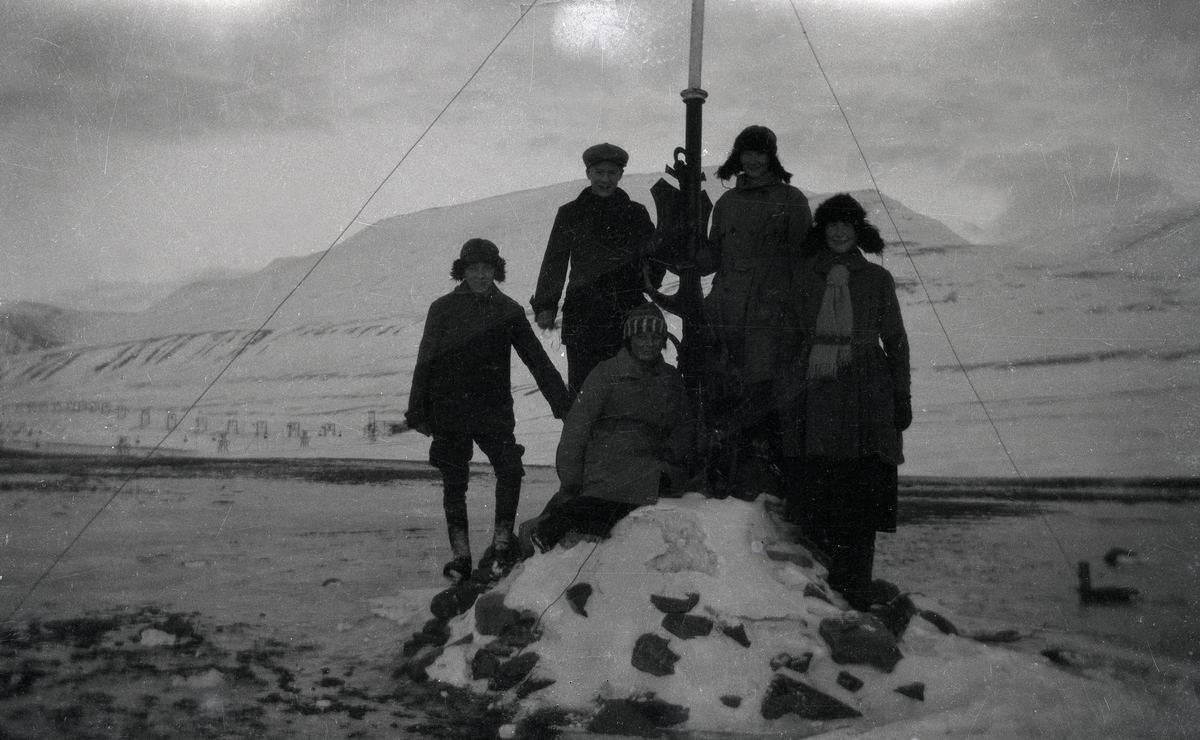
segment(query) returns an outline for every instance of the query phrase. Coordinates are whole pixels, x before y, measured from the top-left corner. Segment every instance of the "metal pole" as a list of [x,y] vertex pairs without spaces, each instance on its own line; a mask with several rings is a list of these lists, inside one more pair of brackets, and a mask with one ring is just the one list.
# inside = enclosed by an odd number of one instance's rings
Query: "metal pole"
[[680,271],[679,304],[683,327],[680,352],[680,368],[697,403],[704,368],[703,317],[703,297],[699,272],[695,266],[695,256],[704,243],[706,225],[704,219],[701,164],[702,138],[702,109],[707,93],[700,88],[702,66],[704,11],[704,0],[692,0],[692,10],[689,67],[689,87],[681,93],[686,108],[684,160],[682,170],[678,172],[683,200],[683,234],[685,241],[685,260]]
[[701,82],[702,55],[704,20],[704,0],[692,0],[692,6],[688,86],[692,89],[700,89]]

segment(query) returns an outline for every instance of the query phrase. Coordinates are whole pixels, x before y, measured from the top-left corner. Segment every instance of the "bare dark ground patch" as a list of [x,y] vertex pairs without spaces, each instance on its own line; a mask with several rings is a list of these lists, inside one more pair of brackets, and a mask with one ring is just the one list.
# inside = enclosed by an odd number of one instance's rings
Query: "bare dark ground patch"
[[342,737],[414,737],[450,740],[493,737],[509,716],[488,709],[488,698],[436,683],[417,683],[391,676],[387,666],[338,665],[316,644],[297,645],[263,635],[264,627],[244,624],[211,625],[198,614],[167,613],[154,608],[120,609],[68,619],[30,622],[4,632],[0,641],[0,737],[6,740],[110,738],[275,738],[311,736],[317,726],[336,725]]

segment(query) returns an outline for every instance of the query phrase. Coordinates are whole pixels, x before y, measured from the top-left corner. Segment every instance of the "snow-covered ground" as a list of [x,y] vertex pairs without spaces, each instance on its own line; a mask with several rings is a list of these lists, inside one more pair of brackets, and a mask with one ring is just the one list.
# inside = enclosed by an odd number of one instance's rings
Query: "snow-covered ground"
[[[497,588],[507,607],[543,612],[538,667],[559,682],[525,697],[528,714],[547,704],[596,708],[594,697],[623,698],[647,691],[690,710],[688,727],[728,727],[728,736],[694,732],[690,737],[785,737],[820,729],[829,737],[906,738],[1191,738],[1200,722],[1200,666],[1185,650],[1197,645],[1200,510],[1195,501],[1105,501],[1077,489],[1043,492],[1035,502],[964,487],[917,492],[902,501],[900,532],[881,536],[876,571],[955,624],[962,636],[945,635],[925,617],[914,616],[898,644],[902,657],[892,670],[834,661],[819,631],[821,619],[842,615],[842,601],[803,595],[806,583],[823,590],[821,570],[804,564],[761,500],[753,504],[688,497],[638,512],[597,548],[590,541],[533,558]],[[172,737],[490,737],[522,716],[485,715],[482,708],[508,696],[480,694],[478,704],[444,684],[413,684],[392,674],[404,661],[400,646],[429,621],[431,598],[447,586],[439,571],[448,555],[437,482],[425,465],[314,462],[150,464],[104,509],[129,469],[80,460],[28,461],[1,458],[0,520],[3,524],[0,599],[8,630],[0,663],[12,690],[0,699],[0,717],[13,737],[125,737],[166,733]],[[768,722],[761,715],[763,693],[777,674],[810,684],[864,715],[815,725],[790,713]],[[1072,575],[1047,527],[1053,529],[1071,559],[1091,559],[1098,583],[1139,586],[1143,601],[1123,608],[1079,606]],[[712,635],[685,640],[666,631],[649,595],[683,596],[701,595],[691,614],[714,620]],[[657,633],[680,658],[672,675],[655,677],[631,667],[630,648],[641,633]],[[480,470],[468,496],[476,555],[490,534],[493,477]],[[530,468],[520,518],[538,512],[556,487],[552,469]],[[472,647],[446,649],[433,673],[463,683],[469,652],[494,638],[473,633]],[[594,586],[583,617],[557,598],[572,580]],[[1140,559],[1110,570],[1099,559],[1112,544],[1139,550]],[[807,672],[770,666],[781,652],[798,657],[813,652]],[[1016,642],[984,645],[971,636],[1015,630]],[[96,511],[101,513],[53,570],[48,568]],[[475,628],[474,611],[451,623],[456,638]],[[894,693],[893,688],[923,682],[925,701]],[[857,692],[836,684],[842,670],[865,682]],[[744,627],[749,648],[720,631],[723,625]],[[773,559],[785,550],[800,563]],[[742,698],[734,709],[721,696]]]

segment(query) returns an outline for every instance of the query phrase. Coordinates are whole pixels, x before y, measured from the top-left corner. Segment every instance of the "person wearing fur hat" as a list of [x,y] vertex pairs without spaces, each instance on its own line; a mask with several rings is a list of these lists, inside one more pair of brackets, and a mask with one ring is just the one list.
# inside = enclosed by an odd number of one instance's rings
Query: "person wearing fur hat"
[[635,508],[657,502],[660,495],[679,495],[697,431],[691,406],[680,371],[663,360],[662,353],[667,340],[667,326],[661,311],[649,302],[629,312],[623,324],[623,346],[615,356],[599,364],[588,377],[565,421],[555,460],[561,488],[541,515],[520,525],[522,550],[528,556],[534,547],[545,552],[569,531],[606,537],[614,524]]
[[740,132],[727,159],[715,173],[723,182],[735,177],[735,186],[716,200],[707,243],[696,257],[702,274],[715,274],[705,307],[714,345],[710,366],[710,399],[706,407],[715,428],[723,430],[726,453],[714,468],[714,485],[740,495],[747,488],[770,489],[779,485],[777,477],[769,474],[779,463],[778,419],[773,410],[774,383],[780,371],[780,345],[787,297],[800,262],[800,250],[811,224],[811,214],[805,194],[789,184],[791,177],[779,160],[776,135],[766,126],[752,125]]
[[876,531],[896,531],[897,467],[903,462],[902,433],[912,421],[909,346],[893,278],[886,269],[867,260],[862,253],[880,254],[885,246],[877,228],[868,222],[863,207],[849,194],[837,194],[818,206],[810,239],[805,243],[805,268],[792,292],[789,323],[794,327],[789,383],[783,393],[784,451],[788,457],[785,514],[829,558],[829,584],[842,593],[854,608],[865,611],[868,607]]
[[505,279],[505,262],[494,242],[476,238],[466,241],[451,268],[451,277],[460,283],[453,291],[435,300],[429,309],[414,370],[406,420],[407,426],[431,437],[430,464],[440,471],[443,483],[443,501],[453,558],[444,568],[444,576],[460,580],[472,574],[466,498],[473,445],[477,445],[494,467],[496,503],[493,542],[480,569],[504,571],[518,555],[513,531],[524,472],[522,461],[524,449],[516,440],[510,372],[512,349],[528,367],[556,418],[564,418],[572,400],[559,372],[546,353],[519,304],[502,293],[494,284]]
[[[605,142],[586,149],[582,155],[589,184],[575,200],[559,208],[548,241],[531,304],[537,324],[545,330],[555,326],[560,298],[566,285],[566,295],[562,305],[562,340],[568,359],[568,382],[572,392],[577,394],[587,376],[598,363],[613,356],[622,346],[621,326],[626,313],[644,301],[641,252],[655,231],[646,207],[630,199],[619,186],[629,155],[619,147]],[[655,288],[660,285],[666,268],[652,263],[650,278]]]

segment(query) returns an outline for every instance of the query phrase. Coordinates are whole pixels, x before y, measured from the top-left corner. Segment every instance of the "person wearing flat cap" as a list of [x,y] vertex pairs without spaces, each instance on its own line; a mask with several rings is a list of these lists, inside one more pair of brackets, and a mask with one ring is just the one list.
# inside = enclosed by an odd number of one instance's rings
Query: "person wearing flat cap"
[[473,576],[466,498],[474,444],[487,456],[496,473],[494,539],[480,562],[480,571],[497,577],[516,561],[517,549],[513,534],[524,470],[522,460],[524,449],[514,437],[515,421],[510,372],[511,350],[515,350],[530,371],[556,418],[563,419],[571,405],[571,396],[518,303],[502,293],[494,284],[505,279],[505,262],[494,242],[476,237],[465,242],[451,269],[450,277],[460,283],[453,291],[435,300],[429,309],[418,351],[405,420],[407,427],[431,436],[430,464],[440,471],[443,483],[443,502],[452,554],[442,573],[459,581]]
[[781,462],[779,419],[775,407],[775,384],[779,374],[785,312],[792,283],[800,270],[802,245],[813,222],[808,202],[800,190],[789,184],[791,177],[779,161],[776,134],[764,125],[749,125],[736,136],[731,152],[716,174],[723,182],[735,177],[735,186],[723,193],[714,206],[708,240],[697,256],[697,265],[703,275],[715,275],[704,307],[714,343],[709,387],[719,390],[720,400],[710,405],[713,427],[725,429],[724,452],[710,470],[713,486],[732,494],[752,495],[781,485],[777,472]]
[[[568,357],[568,386],[577,395],[589,373],[598,363],[615,355],[623,347],[622,324],[628,312],[645,301],[640,253],[655,231],[646,207],[634,201],[618,186],[629,157],[623,149],[607,142],[589,147],[582,154],[589,186],[574,200],[559,209],[549,237],[531,304],[539,327],[551,330],[556,324],[559,302],[566,287],[562,308],[562,341]],[[652,263],[649,277],[655,289],[660,285],[666,268]]]

